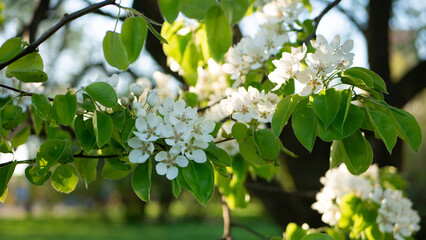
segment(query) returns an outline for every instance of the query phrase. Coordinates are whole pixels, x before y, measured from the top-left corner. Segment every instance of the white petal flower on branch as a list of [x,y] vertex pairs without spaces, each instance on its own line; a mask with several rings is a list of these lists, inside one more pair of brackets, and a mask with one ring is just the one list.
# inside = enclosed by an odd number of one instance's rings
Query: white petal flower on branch
[[178,174],[178,169],[176,166],[182,167],[186,167],[188,165],[188,161],[186,157],[178,154],[180,154],[180,150],[179,146],[174,146],[168,151],[170,152],[162,151],[160,152],[156,155],[154,159],[158,162],[159,162],[156,166],[156,170],[159,175],[166,175],[167,179],[172,180],[176,178]]
[[128,140],[128,145],[134,149],[130,152],[129,157],[129,161],[133,163],[144,163],[150,156],[153,153],[154,149],[154,145],[150,142],[146,141],[142,141],[136,137],[134,137]]
[[138,118],[136,119],[135,126],[137,130],[133,133],[142,141],[156,141],[161,135],[163,127],[163,119],[159,116],[154,113],[149,113],[146,117]]

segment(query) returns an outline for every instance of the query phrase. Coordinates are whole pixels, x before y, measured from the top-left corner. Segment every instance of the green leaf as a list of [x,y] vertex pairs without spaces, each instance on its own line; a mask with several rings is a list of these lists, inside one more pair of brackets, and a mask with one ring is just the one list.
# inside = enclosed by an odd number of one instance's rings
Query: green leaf
[[368,75],[372,80],[374,89],[375,89],[381,92],[388,93],[386,89],[386,85],[383,79],[378,75],[374,72],[368,69],[359,67],[352,67],[351,70],[355,70],[356,71],[361,72]]
[[293,113],[292,122],[293,130],[296,136],[299,141],[305,148],[311,152],[313,148],[316,136],[315,119],[315,114],[311,107],[308,104],[308,98],[299,102],[296,106]]
[[342,76],[341,79],[342,83],[343,83],[354,86],[366,91],[371,94],[376,98],[382,100],[383,100],[383,95],[379,92],[377,90],[373,89],[365,84],[365,82],[358,78],[354,77],[350,77]]
[[21,39],[17,37],[18,38],[13,38],[9,39],[5,42],[4,42],[0,48],[0,62],[6,62],[10,60],[14,57],[18,55],[24,48],[23,47],[22,41]]
[[[214,60],[218,62],[222,59],[224,55],[228,50],[232,43],[232,30],[222,10],[219,6],[213,6],[209,8],[206,14],[206,27],[207,39],[211,54]],[[201,6],[204,8],[205,6]]]
[[231,159],[227,152],[221,148],[219,148],[212,142],[210,142],[208,148],[204,149],[205,152],[208,160],[210,160],[212,163],[223,166],[231,166]]
[[272,119],[271,128],[275,136],[279,137],[282,131],[283,127],[287,124],[288,120],[293,112],[293,111],[300,99],[300,95],[289,95],[284,98],[278,103],[273,116]]
[[256,149],[255,141],[253,136],[249,136],[239,141],[238,140],[240,153],[242,155],[245,160],[253,164],[258,165],[263,165],[269,163],[263,159],[259,156],[259,154]]
[[203,205],[206,205],[211,198],[213,194],[214,186],[214,181],[213,168],[209,162],[201,163],[203,164],[198,163],[194,163],[191,161],[188,166],[182,169],[183,175],[186,181],[191,188],[198,201]]
[[99,112],[97,111],[94,116],[93,119],[93,123],[94,133],[96,138],[96,142],[99,148],[103,147],[111,138],[113,130],[113,122],[111,117],[107,114],[103,112]]
[[363,111],[358,107],[352,104],[349,106],[349,110],[347,115],[347,119],[344,123],[343,128],[343,132],[340,132],[334,128],[331,128],[325,129],[322,123],[321,122],[317,122],[317,126],[318,134],[321,139],[325,141],[330,141],[345,138],[350,135],[358,129],[361,125],[363,121],[364,117]]
[[176,198],[178,197],[181,191],[181,187],[179,182],[178,179],[173,179],[172,182],[172,186],[173,194],[175,197]]
[[83,102],[82,103],[78,103],[79,107],[80,107],[86,110],[91,111],[95,111],[96,109],[95,103],[94,102],[90,96],[85,93],[82,94],[83,98]]
[[368,114],[375,131],[376,137],[382,139],[386,146],[386,147],[391,155],[391,153],[393,148],[396,143],[397,139],[397,133],[394,125],[392,120],[387,114],[377,110],[366,109]]
[[34,105],[31,105],[31,117],[33,125],[33,129],[34,129],[36,135],[39,135],[43,127],[43,123],[44,123],[42,119],[39,114],[38,114],[36,109]]
[[3,153],[13,153],[12,147],[10,145],[5,139],[1,138],[0,141],[0,152]]
[[[0,168],[0,196],[3,196],[5,193],[7,189],[7,185],[9,182],[12,176],[14,171],[17,164],[17,161],[13,161],[12,163],[7,165]],[[4,201],[3,199],[2,203]]]
[[373,83],[373,79],[371,78],[369,74],[366,73],[358,68],[354,67],[356,68],[350,68],[344,71],[345,76],[346,76],[352,79],[356,79],[357,83],[359,81],[365,82],[364,83],[367,87],[372,88],[374,87]]
[[183,76],[186,83],[191,86],[195,86],[197,82],[198,76],[198,71],[197,71],[200,54],[197,49],[197,47],[193,41],[190,41],[187,45],[181,60],[180,65],[184,71],[184,75]]
[[35,107],[37,112],[42,119],[46,121],[50,119],[52,115],[52,107],[48,98],[44,95],[41,95],[35,94],[32,97],[32,103]]
[[142,50],[147,34],[147,28],[146,21],[141,17],[128,17],[124,22],[122,26],[121,33],[121,40],[126,51],[129,62],[132,63],[137,60]]
[[112,113],[111,116],[113,123],[114,127],[121,133],[124,127],[125,121],[126,119],[125,112],[121,110],[122,111],[117,111]]
[[403,110],[390,107],[388,111],[393,119],[397,132],[398,136],[408,143],[412,149],[417,153],[422,142],[422,135],[420,127],[418,123],[414,117],[409,113]]
[[240,21],[246,14],[250,6],[250,1],[248,0],[220,0],[220,4],[227,17],[227,18],[231,25],[233,25]]
[[117,95],[113,87],[107,83],[105,82],[94,82],[85,88],[85,90],[90,96],[101,104],[106,107],[110,107],[111,108],[117,105],[118,99]]
[[0,195],[0,203],[4,203],[8,192],[8,188],[6,188],[3,194],[4,195]]
[[34,166],[28,166],[25,170],[25,175],[29,182],[33,183],[32,184],[41,186],[42,185],[51,177],[52,173],[53,172],[48,171],[46,174],[42,175],[39,174]]
[[309,98],[312,108],[321,121],[324,123],[324,127],[327,129],[334,120],[339,111],[341,98],[340,92],[334,88],[329,88],[328,90],[322,91],[318,94],[311,95]]
[[326,234],[320,233],[315,233],[311,234],[305,236],[300,240],[335,240],[334,238]]
[[64,95],[56,95],[54,99],[53,106],[53,112],[56,119],[60,124],[67,126],[71,124],[77,111],[77,100],[76,95],[73,91],[69,91]]
[[240,140],[244,138],[247,134],[247,132],[248,128],[247,128],[246,124],[236,122],[232,127],[232,135],[235,139]]
[[23,82],[43,82],[47,80],[47,74],[43,72],[43,62],[41,57],[38,53],[34,52],[21,58],[9,65],[6,72],[6,76],[10,78],[15,76],[19,80]]
[[282,142],[279,139],[280,149],[281,151],[293,158],[297,158],[298,156],[284,146]]
[[[91,119],[83,120],[83,116],[82,115],[78,115],[75,120],[74,123],[74,131],[77,138],[77,139],[83,148],[85,150],[88,152],[92,149],[96,143],[96,138],[94,134],[93,128],[93,124]],[[89,129],[87,128],[91,128],[91,132]]]
[[103,40],[103,51],[105,59],[108,63],[110,65],[120,70],[126,70],[129,66],[130,63],[127,54],[127,52],[124,46],[119,33],[114,32],[110,31],[107,31],[105,36]]
[[257,150],[264,159],[269,160],[276,160],[278,157],[280,150],[280,148],[279,139],[274,135],[270,129],[261,129],[254,132],[254,138]]
[[128,119],[127,119],[123,130],[122,133],[121,137],[123,142],[127,142],[127,141],[131,136],[132,135],[135,128],[135,119],[131,118],[130,118]]
[[132,187],[138,197],[142,200],[146,202],[150,202],[150,194],[151,180],[152,164],[150,160],[149,160],[144,163],[138,164],[134,170],[133,172],[132,179]]
[[13,148],[16,148],[21,145],[25,143],[30,135],[31,129],[30,130],[30,125],[27,125],[16,134],[11,140],[11,144]]
[[163,43],[166,44],[168,44],[168,41],[161,36],[155,29],[150,22],[146,22],[146,24],[148,28],[151,32],[152,33],[153,33],[155,37]]
[[344,124],[347,118],[349,111],[352,99],[352,89],[346,89],[341,92],[341,98],[339,110],[336,116],[336,117],[332,123],[332,127],[337,130],[341,133],[343,133]]
[[190,18],[194,18],[198,20],[202,20],[205,18],[206,12],[210,7],[217,5],[217,2],[214,0],[180,0],[181,5],[180,8],[181,10],[185,15],[186,16]]
[[197,104],[198,99],[198,95],[196,93],[190,92],[184,92],[183,95],[183,97],[185,101],[187,106],[191,107],[195,107]]
[[46,141],[42,144],[38,150],[36,158],[36,168],[37,172],[41,175],[45,175],[50,168],[57,162],[58,162],[65,150],[67,145],[67,140],[65,140],[51,139]]
[[160,9],[161,13],[165,18],[167,21],[171,23],[174,22],[178,15],[179,11],[180,0],[159,0],[158,2]]
[[347,157],[343,156],[343,160],[347,168],[351,174],[358,175],[364,172],[368,169],[372,162],[373,158],[373,153],[370,144],[359,130],[350,136],[346,138],[341,140],[343,148],[340,150],[345,152]]
[[20,123],[22,115],[22,109],[20,106],[12,105],[7,105],[5,106],[4,106],[1,113],[1,117],[2,127],[6,130],[10,130],[18,126]]
[[123,178],[127,176],[131,173],[131,169],[126,171],[120,170],[115,169],[110,163],[106,161],[104,165],[102,173],[102,177],[112,180],[118,180]]
[[77,172],[75,168],[69,165],[63,164],[65,165],[61,165],[56,168],[52,175],[52,180],[51,178],[52,186],[59,192],[65,193],[67,194],[73,191],[75,188],[78,182],[78,177]]
[[330,169],[333,168],[337,167],[339,164],[343,162],[343,159],[347,157],[346,154],[344,147],[344,146],[341,140],[334,140],[332,143],[330,150]]
[[75,158],[74,160],[74,164],[78,171],[81,177],[85,182],[86,188],[88,188],[88,183],[89,185],[92,181],[96,180],[97,174],[97,169],[98,159],[94,158],[80,159],[82,158]]
[[124,161],[119,159],[114,158],[110,158],[106,160],[110,163],[113,168],[117,170],[124,171],[128,171],[132,169],[132,168],[128,161]]
[[300,240],[306,235],[307,231],[298,226],[296,223],[289,223],[286,228],[285,234],[286,240]]

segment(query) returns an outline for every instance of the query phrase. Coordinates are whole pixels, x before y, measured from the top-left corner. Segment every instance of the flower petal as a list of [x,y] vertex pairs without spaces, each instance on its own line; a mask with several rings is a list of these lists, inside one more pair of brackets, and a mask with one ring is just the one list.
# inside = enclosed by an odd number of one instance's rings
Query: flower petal
[[128,145],[132,148],[136,149],[137,148],[141,148],[142,146],[142,141],[136,137],[134,137],[128,140]]
[[167,179],[172,180],[176,178],[178,174],[178,168],[174,166],[171,166],[167,171],[166,175]]
[[168,172],[167,165],[164,163],[161,162],[156,165],[156,170],[159,175],[163,175],[167,173]]
[[174,162],[176,164],[181,167],[187,167],[188,165],[188,161],[186,157],[179,155],[181,156],[178,156]]
[[[137,149],[135,149],[131,151],[129,155],[129,161],[133,163],[142,163],[142,156],[143,156],[142,152],[139,150]],[[145,161],[143,161],[144,163],[146,160],[145,158]]]

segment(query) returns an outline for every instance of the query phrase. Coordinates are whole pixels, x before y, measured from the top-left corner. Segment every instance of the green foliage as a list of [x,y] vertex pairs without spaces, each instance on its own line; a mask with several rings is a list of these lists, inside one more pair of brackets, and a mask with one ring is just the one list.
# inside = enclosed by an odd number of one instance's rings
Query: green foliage
[[28,139],[30,135],[31,131],[31,129],[29,125],[27,125],[18,132],[11,140],[11,146],[16,149],[19,146],[25,143]]
[[110,107],[111,108],[117,105],[118,99],[117,95],[113,87],[110,85],[104,82],[94,82],[86,87],[85,90],[89,95],[91,97],[95,100],[101,104],[106,107]]
[[52,139],[44,142],[40,147],[37,153],[36,162],[36,169],[38,174],[41,175],[45,175],[53,165],[55,165],[61,158],[68,144],[67,140],[65,140]]
[[74,167],[64,164],[66,165],[61,165],[57,167],[54,171],[52,175],[51,182],[52,180],[52,186],[59,192],[68,193],[72,192],[75,188],[78,182],[78,179],[77,172]]
[[226,17],[222,9],[218,6],[214,6],[209,8],[206,15],[206,26],[207,40],[209,48],[213,58],[217,61],[220,61],[228,50],[232,43],[232,30]]
[[46,73],[43,70],[43,62],[41,57],[38,53],[34,52],[27,55],[21,58],[9,65],[6,72],[6,76],[10,78],[15,76],[19,80],[23,82],[42,82],[47,81],[48,78]]
[[41,186],[42,185],[49,179],[50,179],[52,173],[53,172],[49,171],[42,175],[38,173],[37,169],[33,166],[28,166],[25,170],[25,175],[29,182],[33,183],[32,184]]
[[176,18],[177,17],[180,10],[179,8],[180,4],[180,0],[159,0],[158,3],[162,14],[168,22],[173,22]]
[[150,194],[151,180],[152,164],[151,160],[148,160],[144,163],[138,164],[135,168],[133,172],[132,179],[132,187],[138,197],[142,200],[148,202],[150,201]]
[[12,163],[3,167],[0,167],[0,194],[1,198],[0,199],[1,200],[0,202],[4,202],[7,190],[7,185],[9,182],[12,176],[16,166],[18,162],[17,161],[13,161]]
[[122,26],[121,33],[121,40],[126,51],[129,62],[132,63],[137,60],[142,50],[147,34],[147,28],[146,21],[141,17],[130,17],[125,20]]
[[19,38],[11,38],[4,42],[0,48],[0,62],[6,62],[10,60],[14,57],[18,55],[23,49],[23,43],[21,39]]
[[300,227],[295,223],[289,223],[286,228],[285,235],[285,239],[288,240],[300,240],[307,234],[307,230],[303,229]]
[[308,99],[304,99],[297,104],[294,110],[292,118],[292,126],[295,134],[300,143],[307,149],[312,152],[316,136],[316,120],[314,112],[308,103]]
[[87,189],[89,184],[90,183],[95,180],[96,180],[98,159],[94,159],[86,158],[88,159],[75,158],[74,163],[75,166],[79,173],[81,178],[85,181],[86,187]]
[[128,57],[127,54],[126,48],[125,48],[121,38],[121,35],[118,33],[110,31],[107,31],[107,32],[103,40],[103,50],[105,59],[108,63],[110,65],[120,70],[126,70],[129,66],[130,62]]
[[69,91],[64,95],[56,95],[53,104],[53,111],[55,118],[57,121],[59,123],[66,126],[70,125],[74,119],[75,115],[77,111],[77,100],[76,95],[73,91]]
[[341,98],[340,92],[333,88],[326,89],[328,90],[323,91],[318,94],[311,95],[309,98],[312,108],[318,117],[323,123],[326,130],[335,119],[339,111],[340,104]]
[[276,137],[279,137],[282,131],[283,127],[287,124],[288,120],[293,112],[293,111],[300,99],[299,95],[289,95],[285,97],[278,103],[276,108],[272,119],[271,128]]
[[230,24],[233,25],[239,22],[246,14],[250,6],[250,1],[248,0],[223,0],[219,2]]
[[111,116],[103,112],[96,111],[94,116],[93,119],[93,127],[97,145],[99,148],[103,147],[111,138],[113,131],[113,122]]
[[206,11],[211,7],[217,5],[217,2],[214,0],[180,0],[180,9],[187,17],[192,18],[199,20],[203,20],[203,19],[208,17],[204,16],[206,15]]
[[254,137],[256,148],[262,158],[266,160],[271,160],[275,161],[277,160],[280,149],[279,139],[274,135],[270,129],[261,129],[254,132]]
[[188,166],[182,169],[183,176],[191,191],[199,202],[203,205],[207,204],[213,195],[214,185],[214,178],[212,165],[208,162],[202,164],[190,162]]

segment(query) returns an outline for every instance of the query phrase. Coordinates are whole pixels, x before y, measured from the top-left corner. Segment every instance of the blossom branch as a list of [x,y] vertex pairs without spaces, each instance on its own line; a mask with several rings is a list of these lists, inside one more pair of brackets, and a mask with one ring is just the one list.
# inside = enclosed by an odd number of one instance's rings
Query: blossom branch
[[0,70],[21,58],[31,53],[36,51],[38,46],[49,38],[57,31],[63,27],[63,26],[72,21],[91,12],[92,12],[107,5],[115,4],[115,0],[107,0],[102,2],[94,4],[75,12],[71,14],[64,14],[63,18],[41,36],[33,42],[31,43],[16,56],[8,61],[0,64]]
[[313,32],[303,41],[302,40],[301,44],[305,43],[307,46],[308,44],[312,38],[314,38],[316,34],[316,31],[321,20],[331,9],[338,5],[341,1],[342,0],[335,0],[327,5],[327,7],[315,18],[313,22],[314,28]]
[[[129,155],[128,154],[116,155],[84,155],[81,153],[79,154],[74,154],[73,157],[76,158],[95,159],[101,158],[105,159],[112,158],[119,158],[125,156]],[[0,167],[3,167],[8,165],[11,164],[16,161],[17,163],[18,164],[32,164],[36,162],[36,160],[34,159],[30,159],[26,160],[21,160],[17,161],[18,160],[13,160],[8,162],[0,163]]]
[[217,144],[225,142],[236,139],[234,138],[227,138],[225,139],[220,140],[213,142],[216,144]]
[[[28,92],[17,89],[3,84],[0,84],[0,87],[11,90],[12,91],[17,92],[24,96],[31,96],[35,94],[35,93]],[[54,98],[50,97],[48,97],[49,102],[50,101],[54,101]]]

